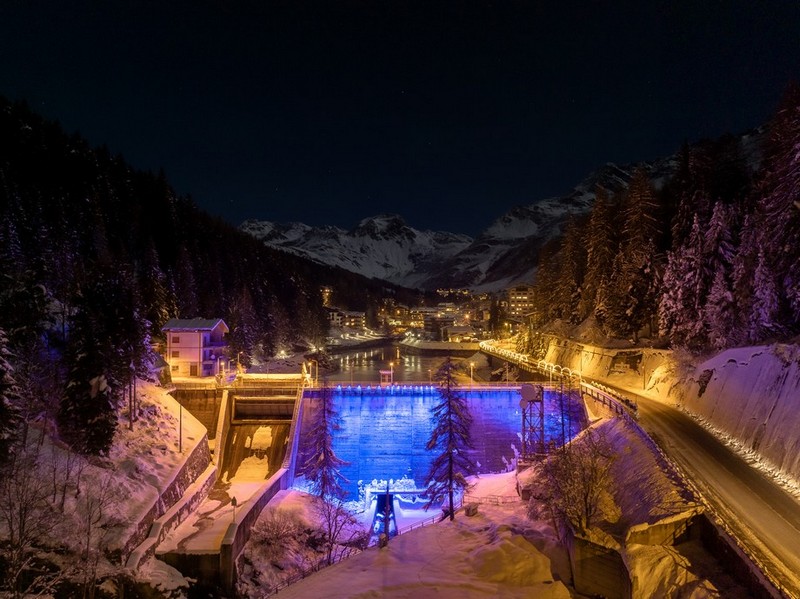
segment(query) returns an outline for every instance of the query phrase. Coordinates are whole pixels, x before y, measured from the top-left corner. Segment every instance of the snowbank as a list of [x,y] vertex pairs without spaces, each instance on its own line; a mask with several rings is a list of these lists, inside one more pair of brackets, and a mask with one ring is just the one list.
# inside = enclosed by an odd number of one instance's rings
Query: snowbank
[[372,548],[321,571],[281,591],[281,597],[312,597],[325,598],[372,597],[395,598],[417,596],[499,597],[520,598],[533,596],[545,599],[566,599],[571,595],[562,582],[554,580],[550,560],[519,529],[496,522],[482,512],[468,519],[462,515],[453,522],[448,521],[415,530],[392,539],[385,549]]

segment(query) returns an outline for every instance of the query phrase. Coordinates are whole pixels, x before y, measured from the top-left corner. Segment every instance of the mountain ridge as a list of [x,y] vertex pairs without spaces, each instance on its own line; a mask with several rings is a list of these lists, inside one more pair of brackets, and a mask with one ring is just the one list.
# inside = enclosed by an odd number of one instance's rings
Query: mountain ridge
[[[676,172],[680,163],[679,152],[664,158],[621,165],[609,162],[594,170],[564,195],[541,199],[527,204],[514,206],[491,223],[476,237],[442,231],[419,230],[408,226],[399,214],[382,214],[362,219],[354,228],[347,230],[332,226],[314,227],[300,223],[277,224],[269,221],[249,220],[241,224],[239,229],[256,237],[271,247],[298,255],[323,264],[334,265],[371,278],[381,279],[400,286],[428,290],[440,288],[466,288],[476,291],[496,291],[518,283],[532,282],[539,252],[545,244],[561,234],[568,219],[587,215],[591,209],[598,188],[602,188],[611,196],[626,189],[635,171],[643,168],[655,189],[660,189]],[[736,145],[751,169],[759,161],[758,148],[760,129],[736,137]]]

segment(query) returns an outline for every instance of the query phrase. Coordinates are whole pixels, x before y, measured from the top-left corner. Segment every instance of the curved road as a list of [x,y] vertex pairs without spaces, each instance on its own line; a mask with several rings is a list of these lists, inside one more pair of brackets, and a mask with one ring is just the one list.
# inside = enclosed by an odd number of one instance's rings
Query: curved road
[[639,423],[698,488],[715,513],[724,520],[735,536],[762,565],[779,584],[783,591],[790,597],[800,597],[800,503],[775,482],[753,467],[685,413],[672,406],[619,389],[621,393],[636,400],[639,408]]

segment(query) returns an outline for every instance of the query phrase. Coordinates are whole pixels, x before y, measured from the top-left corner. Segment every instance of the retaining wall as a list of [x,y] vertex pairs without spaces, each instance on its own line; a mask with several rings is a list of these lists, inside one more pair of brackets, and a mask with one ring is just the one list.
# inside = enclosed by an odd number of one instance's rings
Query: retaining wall
[[109,557],[120,563],[125,563],[134,549],[146,539],[155,520],[164,514],[181,499],[185,492],[208,467],[211,462],[211,458],[206,434],[195,447],[181,469],[177,471],[172,480],[140,520],[135,531],[121,547],[110,553]]

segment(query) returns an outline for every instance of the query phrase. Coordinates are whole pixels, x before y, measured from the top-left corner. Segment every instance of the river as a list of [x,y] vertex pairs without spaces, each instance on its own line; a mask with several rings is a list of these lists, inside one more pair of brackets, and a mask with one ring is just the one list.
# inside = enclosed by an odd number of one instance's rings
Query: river
[[330,382],[345,383],[356,382],[354,383],[380,382],[380,370],[388,371],[393,378],[394,383],[430,382],[441,364],[447,359],[441,355],[429,355],[410,353],[397,344],[386,344],[388,345],[365,349],[340,352],[331,355],[331,362],[334,367],[332,371],[321,370],[319,376],[321,384],[325,378]]

